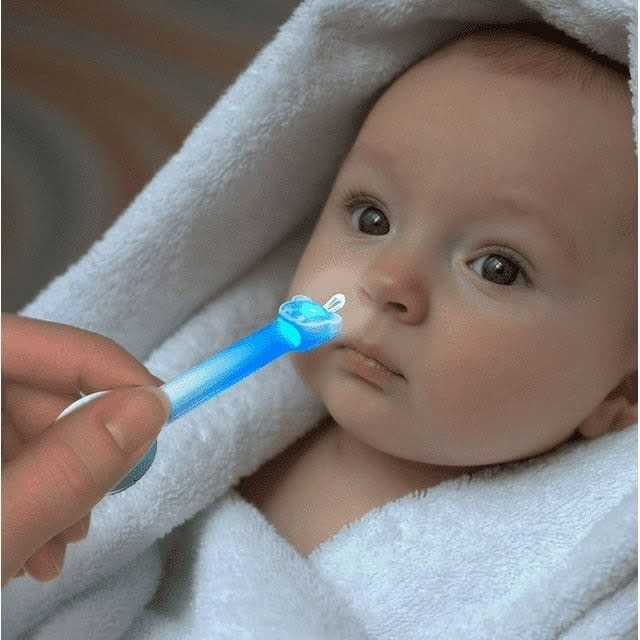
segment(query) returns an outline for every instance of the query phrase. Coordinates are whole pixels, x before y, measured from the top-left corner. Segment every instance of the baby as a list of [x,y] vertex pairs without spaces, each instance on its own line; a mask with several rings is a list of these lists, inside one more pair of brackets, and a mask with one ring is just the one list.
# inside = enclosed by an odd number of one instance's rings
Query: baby
[[632,110],[627,78],[620,70],[575,47],[515,29],[488,29],[454,41],[409,69],[386,90],[369,114],[339,172],[289,290],[323,300],[338,290],[347,296],[342,337],[314,351],[295,356],[296,370],[323,401],[330,416],[322,425],[241,483],[240,492],[260,509],[281,534],[303,554],[374,507],[480,467],[537,456],[578,435],[591,438],[636,422],[637,319],[636,162],[631,124]]

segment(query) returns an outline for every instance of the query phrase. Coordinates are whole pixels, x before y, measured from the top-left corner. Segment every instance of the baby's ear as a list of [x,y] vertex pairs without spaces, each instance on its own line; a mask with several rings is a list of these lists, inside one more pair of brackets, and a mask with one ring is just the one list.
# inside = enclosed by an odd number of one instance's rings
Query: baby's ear
[[638,422],[637,387],[637,371],[625,378],[618,387],[611,392],[582,423],[577,430],[582,436],[589,439],[598,437],[611,431],[619,430]]

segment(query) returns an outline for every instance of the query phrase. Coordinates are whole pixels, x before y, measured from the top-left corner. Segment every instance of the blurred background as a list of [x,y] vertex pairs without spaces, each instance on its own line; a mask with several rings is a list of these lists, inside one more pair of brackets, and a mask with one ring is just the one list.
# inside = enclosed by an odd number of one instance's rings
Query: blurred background
[[106,230],[172,153],[176,152],[189,131],[294,10],[297,0],[2,0],[2,311],[17,311],[55,276],[61,274]]

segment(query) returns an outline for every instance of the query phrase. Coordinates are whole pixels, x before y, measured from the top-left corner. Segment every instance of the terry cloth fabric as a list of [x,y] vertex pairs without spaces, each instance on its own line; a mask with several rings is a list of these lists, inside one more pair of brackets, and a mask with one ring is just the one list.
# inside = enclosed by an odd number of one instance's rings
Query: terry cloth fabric
[[[323,408],[297,379],[288,361],[282,359],[167,427],[160,436],[158,457],[148,474],[134,488],[105,500],[94,511],[89,539],[70,548],[62,576],[44,585],[25,577],[11,582],[3,591],[3,638],[78,638],[521,638],[606,639],[636,637],[636,428],[590,442],[572,443],[537,460],[481,472],[390,503],[341,530],[305,559],[278,536],[260,514],[234,494],[232,486],[318,423]],[[635,108],[637,70],[635,5],[625,1],[483,0],[310,0],[300,6],[276,36],[194,130],[177,153],[89,253],[45,289],[23,313],[97,331],[118,341],[166,380],[272,318],[283,297],[312,218],[321,207],[338,166],[374,98],[395,76],[441,43],[479,24],[543,19],[601,53],[630,66]]]

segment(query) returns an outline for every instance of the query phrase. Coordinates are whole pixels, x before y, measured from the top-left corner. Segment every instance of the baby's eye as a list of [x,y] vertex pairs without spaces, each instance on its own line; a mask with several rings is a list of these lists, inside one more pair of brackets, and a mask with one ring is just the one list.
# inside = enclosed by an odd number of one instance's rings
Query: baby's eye
[[356,208],[351,215],[351,220],[355,229],[363,233],[371,235],[384,235],[388,233],[390,229],[389,222],[385,214],[375,207],[368,205],[363,205]]
[[528,279],[526,273],[515,257],[509,257],[496,253],[492,253],[475,259],[468,264],[473,270],[485,279],[495,284],[507,286],[528,286]]

